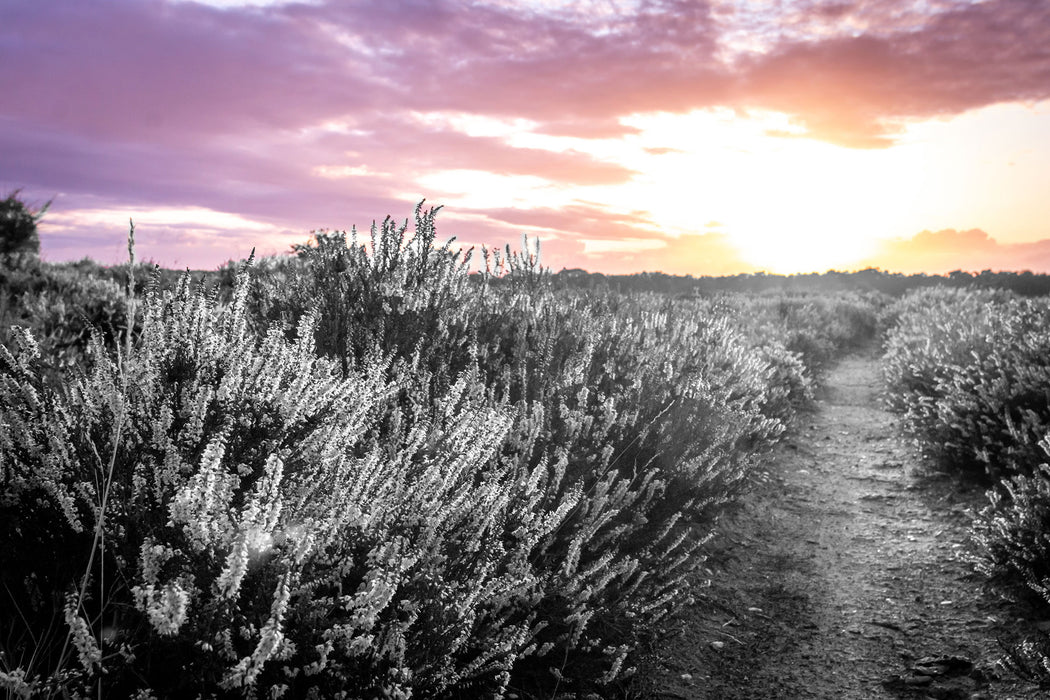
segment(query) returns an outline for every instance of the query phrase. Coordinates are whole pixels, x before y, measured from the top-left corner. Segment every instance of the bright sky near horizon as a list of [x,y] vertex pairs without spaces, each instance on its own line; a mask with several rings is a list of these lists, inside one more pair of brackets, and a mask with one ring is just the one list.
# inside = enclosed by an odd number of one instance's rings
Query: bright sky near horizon
[[283,0],[5,0],[0,38],[0,197],[19,187],[32,204],[55,199],[40,228],[45,258],[59,260],[89,256],[107,263],[122,260],[127,220],[134,218],[140,257],[167,265],[210,269],[255,247],[262,253],[285,252],[316,228],[367,228],[375,218],[408,216],[419,199],[443,205],[438,232],[464,244],[519,245],[521,234],[541,240],[545,265],[609,272],[665,271],[671,273],[802,272],[875,266],[904,272],[997,269],[1050,269],[1050,3],[1027,0],[380,0],[287,2]]

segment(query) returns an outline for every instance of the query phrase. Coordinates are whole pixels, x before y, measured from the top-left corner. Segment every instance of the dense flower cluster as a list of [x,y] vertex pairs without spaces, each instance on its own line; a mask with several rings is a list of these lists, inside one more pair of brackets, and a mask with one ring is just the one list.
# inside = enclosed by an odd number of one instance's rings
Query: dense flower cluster
[[471,275],[466,257],[434,242],[434,210],[417,209],[414,235],[388,221],[373,228],[368,247],[343,233],[320,233],[294,257],[265,261],[256,271],[242,270],[228,299],[186,277],[171,289],[151,283],[126,344],[109,343],[96,333],[86,347],[86,363],[50,383],[42,378],[43,355],[29,332],[17,329],[0,349],[0,548],[5,554],[0,614],[11,630],[0,646],[0,686],[16,695],[59,690],[74,695],[100,688],[110,696],[459,697],[594,692],[630,674],[631,651],[687,598],[700,546],[712,531],[718,508],[745,485],[751,465],[774,443],[810,392],[817,364],[872,326],[875,306],[868,299],[837,303],[807,297],[687,299],[557,289],[532,253],[485,253],[485,271]]

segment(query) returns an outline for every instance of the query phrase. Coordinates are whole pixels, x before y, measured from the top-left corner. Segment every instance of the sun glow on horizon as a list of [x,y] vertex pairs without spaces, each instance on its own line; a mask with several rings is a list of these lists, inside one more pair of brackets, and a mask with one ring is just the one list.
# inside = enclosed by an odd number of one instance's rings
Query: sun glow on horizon
[[[1032,136],[1050,131],[1046,104],[1039,106],[1000,105],[946,119],[910,123],[890,147],[875,149],[847,148],[806,137],[786,114],[713,109],[681,114],[638,114],[622,121],[640,132],[616,138],[590,139],[536,133],[519,121],[477,120],[455,113],[427,115],[427,119],[465,133],[502,137],[510,146],[559,152],[574,150],[636,172],[628,181],[616,184],[560,186],[541,178],[447,171],[429,174],[421,183],[442,190],[449,208],[461,206],[482,215],[486,207],[560,207],[583,201],[598,204],[612,215],[642,213],[660,239],[626,238],[621,242],[586,235],[580,239],[585,257],[598,267],[628,253],[663,248],[662,240],[713,232],[723,234],[745,263],[770,272],[789,273],[857,268],[887,240],[908,238],[925,229],[973,228],[973,214],[993,208],[979,175],[962,180],[960,162],[981,161],[990,147],[974,145],[974,128],[985,130],[987,120],[1009,118],[1018,124],[1011,132]],[[1008,163],[989,164],[989,173],[1033,161],[1033,153],[1025,152]],[[1006,144],[1017,137],[1001,133],[994,138]],[[994,226],[979,220],[976,224],[998,233]],[[714,230],[704,225],[708,221],[720,222]],[[1017,154],[1017,146],[1002,152]]]
[[[682,115],[672,114],[637,115],[625,122],[641,132],[616,139],[589,139],[555,136],[501,127],[490,120],[480,125],[458,115],[446,115],[443,123],[472,131],[483,129],[487,135],[501,134],[514,147],[555,151],[578,150],[602,161],[619,164],[638,173],[628,181],[620,184],[559,187],[541,179],[448,171],[427,175],[422,184],[443,190],[448,206],[484,211],[485,207],[559,207],[583,200],[603,205],[609,212],[643,212],[652,224],[652,230],[666,237],[711,233],[703,222],[720,221],[716,232],[726,236],[745,262],[772,272],[807,272],[845,266],[869,256],[880,237],[911,234],[906,216],[912,201],[927,187],[922,166],[924,151],[922,144],[901,144],[886,150],[856,150],[787,135],[794,129],[785,116],[771,113],[741,115],[731,110],[709,110]],[[591,238],[582,240],[587,257],[660,248],[659,242],[629,239],[621,243]]]
[[882,150],[855,150],[808,139],[781,135],[793,129],[783,114],[740,115],[724,110],[720,112],[639,118],[633,123],[643,129],[643,139],[656,137],[676,150],[650,157],[637,198],[656,220],[683,231],[697,231],[697,221],[715,220],[745,261],[770,272],[809,272],[850,265],[869,255],[880,237],[908,234],[906,215],[915,197],[927,187],[922,166],[924,148],[916,143]]

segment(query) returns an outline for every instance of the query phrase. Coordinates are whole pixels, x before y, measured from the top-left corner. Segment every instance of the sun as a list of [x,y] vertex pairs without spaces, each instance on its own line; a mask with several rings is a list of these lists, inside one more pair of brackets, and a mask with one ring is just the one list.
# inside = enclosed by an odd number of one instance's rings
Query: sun
[[[643,114],[621,120],[638,133],[610,139],[588,139],[538,134],[518,120],[479,119],[444,113],[417,115],[471,136],[501,137],[512,147],[587,153],[597,160],[620,164],[634,174],[625,183],[563,186],[536,176],[518,176],[466,170],[442,170],[420,178],[415,184],[441,192],[446,205],[479,212],[493,208],[559,208],[582,203],[629,216],[639,229],[637,235],[618,240],[598,235],[577,238],[589,263],[614,266],[624,254],[662,248],[675,236],[715,234],[713,245],[700,245],[701,251],[724,250],[743,267],[785,274],[855,269],[876,252],[883,239],[914,235],[916,218],[931,195],[942,196],[945,185],[937,183],[926,165],[929,147],[922,139],[901,138],[886,149],[848,148],[807,138],[783,113],[742,113],[726,109],[712,109],[683,114]],[[558,230],[529,230],[531,236],[558,238]],[[710,259],[695,260],[696,274],[712,267]],[[690,270],[689,261],[676,261],[675,269]]]
[[880,239],[909,232],[909,215],[927,186],[921,143],[901,143],[887,149],[867,150],[847,148],[790,135],[782,115],[744,115],[723,111],[639,118],[632,123],[643,129],[642,139],[672,148],[631,164],[644,172],[618,196],[646,208],[656,224],[681,233],[704,233],[703,222],[715,221],[746,262],[771,272],[790,273],[850,268],[873,252]]

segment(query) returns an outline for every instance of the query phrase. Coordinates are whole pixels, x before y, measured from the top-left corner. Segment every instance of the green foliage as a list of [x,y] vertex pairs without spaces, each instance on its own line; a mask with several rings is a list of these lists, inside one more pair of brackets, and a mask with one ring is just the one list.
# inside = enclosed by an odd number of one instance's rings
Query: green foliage
[[126,321],[126,307],[122,286],[93,263],[84,261],[77,263],[41,264],[28,268],[0,268],[0,341],[11,344],[11,326],[29,328],[41,349],[41,360],[47,367],[49,376],[56,377],[59,372],[80,365],[88,349],[92,333],[97,330],[108,347],[112,347],[115,340],[124,329]]
[[[973,539],[977,549],[976,565],[989,581],[1008,597],[1022,600],[1045,611],[1050,609],[1050,466],[1042,462],[1029,473],[1010,476],[988,492],[990,503],[974,518]],[[1007,667],[1022,677],[1050,684],[1050,637],[1044,634],[1037,638],[1030,638],[1013,647],[1008,647],[1004,662]],[[1045,440],[1040,444],[1044,450],[1050,449],[1050,443]]]
[[0,265],[8,267],[21,267],[31,263],[38,259],[40,246],[36,225],[46,212],[51,202],[47,203],[37,210],[31,208],[19,199],[20,191],[16,190],[0,201]]
[[961,468],[982,469],[993,479],[1014,471],[1029,473],[1043,458],[1039,443],[1050,427],[1050,408],[1047,389],[1050,384],[1050,307],[1044,299],[1024,299],[1000,292],[935,289],[910,295],[898,304],[896,325],[888,335],[883,365],[892,406],[903,414],[908,424],[933,454],[946,463]]
[[839,293],[834,295],[795,292],[787,294],[736,295],[723,297],[724,302],[733,309],[737,317],[747,318],[748,322],[745,326],[753,336],[752,341],[756,346],[765,347],[780,345],[798,356],[811,375],[818,376],[830,362],[844,353],[867,345],[875,338],[877,321],[889,298],[877,293]]
[[1030,597],[1033,592],[1050,604],[1050,467],[1044,464],[1036,468],[1032,475],[1018,475],[1007,478],[996,488],[989,492],[990,503],[975,521],[974,538],[983,553],[978,567],[989,579],[1004,590]]
[[761,272],[715,277],[676,276],[658,272],[648,272],[625,275],[607,275],[600,273],[589,273],[581,269],[564,269],[555,275],[557,282],[575,287],[591,289],[600,287],[622,292],[657,292],[675,295],[711,295],[725,293],[797,295],[801,293],[833,298],[843,295],[872,293],[899,297],[911,291],[933,287],[967,289],[1007,290],[1022,296],[1044,296],[1050,293],[1050,275],[1043,273],[984,270],[976,274],[958,270],[945,275],[903,274],[870,268],[853,272],[828,271],[824,273],[809,273],[785,275]]
[[[185,278],[166,290],[155,274],[140,306],[128,299],[109,318],[117,336],[89,333],[77,362],[53,368],[47,348],[24,326],[13,330],[0,353],[0,548],[5,554],[1,619],[16,621],[0,642],[0,681],[5,688],[128,696],[151,690],[165,696],[444,697],[603,692],[630,672],[631,652],[683,603],[720,506],[746,486],[750,470],[811,395],[814,373],[836,351],[863,337],[876,312],[871,300],[689,299],[559,289],[533,253],[484,252],[484,271],[471,275],[468,257],[435,243],[434,215],[418,207],[413,234],[389,220],[373,227],[367,246],[341,232],[320,232],[293,257],[262,261],[252,273],[238,273],[228,295]],[[50,285],[16,296],[20,317],[47,336],[40,303]],[[99,283],[98,297],[112,297],[112,283]]]
[[[174,293],[147,298],[142,335],[130,356],[112,357],[97,347],[91,368],[61,395],[39,386],[32,367],[37,353],[23,332],[18,354],[5,353],[3,443],[6,473],[3,547],[26,557],[3,571],[5,588],[14,593],[4,619],[23,618],[25,639],[58,615],[67,621],[82,663],[73,676],[39,674],[40,682],[102,682],[111,693],[123,694],[141,686],[189,694],[287,684],[300,696],[312,688],[326,697],[343,688],[356,696],[409,685],[433,695],[446,685],[500,670],[531,622],[514,604],[535,585],[527,564],[530,547],[560,521],[572,500],[548,510],[511,484],[542,485],[546,470],[515,474],[492,461],[508,428],[507,411],[484,405],[470,376],[463,376],[437,407],[440,418],[415,427],[402,443],[377,444],[373,431],[393,391],[384,378],[384,360],[369,358],[344,378],[334,362],[317,357],[313,347],[314,316],[305,317],[292,341],[276,327],[257,341],[245,320],[246,286],[220,314],[203,288],[192,292],[187,279]],[[42,578],[31,539],[43,532],[61,546],[50,576]],[[34,651],[43,668],[69,670],[70,646]],[[105,554],[91,562],[85,538],[98,527],[104,532]],[[84,570],[93,586],[66,592]],[[190,677],[178,671],[186,663],[198,670]],[[442,662],[423,662],[437,648]],[[314,671],[288,677],[284,668]],[[96,676],[103,661],[108,675]],[[149,663],[159,653],[166,663]]]
[[[1050,425],[1050,305],[1045,298],[1023,299],[1004,292],[936,289],[905,296],[891,315],[895,322],[887,337],[884,367],[891,401],[930,452],[944,464],[961,469],[977,470],[993,484],[988,493],[989,503],[973,521],[973,539],[977,549],[977,568],[1005,593],[1050,607],[1050,468],[1046,463]],[[1029,640],[1009,652],[1006,664],[1022,675],[1050,680],[1050,644]]]

